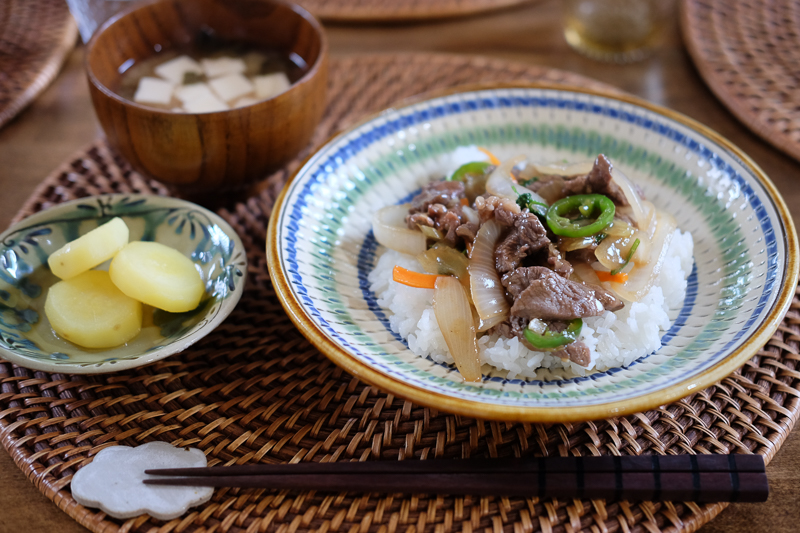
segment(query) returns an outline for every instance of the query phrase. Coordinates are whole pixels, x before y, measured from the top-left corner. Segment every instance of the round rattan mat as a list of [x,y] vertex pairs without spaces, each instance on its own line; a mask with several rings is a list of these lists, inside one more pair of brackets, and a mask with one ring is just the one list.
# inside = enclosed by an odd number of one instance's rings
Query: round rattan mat
[[700,73],[717,97],[728,107],[730,111],[756,133],[773,145],[800,161],[800,93],[797,89],[800,84],[800,3],[795,0],[753,0],[745,2],[722,0],[683,0],[681,22],[685,42]]
[[501,9],[530,2],[535,0],[298,0],[298,3],[307,9],[318,18],[328,21],[355,22],[384,22],[415,21],[473,15],[478,13]]
[[56,76],[67,55],[75,44],[77,33],[77,27],[64,0],[4,0],[0,5],[0,128],[10,120],[41,93]]
[[[295,330],[276,298],[268,274],[264,250],[267,219],[286,173],[270,176],[260,194],[222,214],[239,233],[248,250],[249,280],[238,308],[219,329],[185,352],[148,366],[118,374],[79,376],[35,372],[0,361],[0,441],[38,489],[78,522],[97,532],[281,532],[307,531],[361,533],[485,532],[510,533],[597,531],[693,531],[720,512],[725,505],[439,496],[220,489],[210,502],[167,524],[145,515],[124,522],[78,505],[71,497],[68,486],[73,473],[104,447],[158,441],[201,448],[213,464],[303,461],[389,460],[481,456],[721,453],[760,453],[770,460],[793,427],[798,412],[800,304],[798,298],[772,340],[738,372],[712,387],[659,410],[596,422],[551,425],[515,424],[475,420],[422,408],[368,386],[334,366]],[[482,81],[539,80],[597,87],[601,84],[561,71],[485,59],[435,55],[365,56],[331,61],[330,105],[313,143],[317,144],[358,117],[415,93],[462,83]],[[138,175],[100,139],[46,179],[19,213],[17,219],[55,203],[102,192],[167,193],[163,187]]]

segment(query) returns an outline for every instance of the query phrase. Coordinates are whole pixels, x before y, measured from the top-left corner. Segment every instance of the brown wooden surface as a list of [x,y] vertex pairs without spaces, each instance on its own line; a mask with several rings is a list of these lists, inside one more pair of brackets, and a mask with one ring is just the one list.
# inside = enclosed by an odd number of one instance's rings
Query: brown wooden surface
[[[800,165],[763,141],[736,120],[714,97],[699,77],[686,53],[673,17],[664,43],[655,55],[642,63],[625,66],[609,66],[586,59],[572,52],[563,40],[560,29],[558,0],[547,1],[480,17],[423,24],[387,26],[327,26],[332,55],[381,51],[428,51],[481,54],[571,70],[617,86],[632,93],[681,112],[715,129],[746,151],[766,172],[776,184],[793,212],[796,225],[800,220],[800,189],[794,184],[800,177]],[[0,228],[7,227],[12,217],[40,181],[73,153],[94,139],[100,132],[92,108],[82,68],[83,49],[78,49],[72,55],[55,83],[33,105],[0,131]],[[780,533],[797,531],[800,527],[800,507],[796,503],[796,491],[800,484],[800,439],[794,431],[767,469],[772,491],[769,501],[764,504],[733,504],[717,518],[701,529],[703,533],[729,532]],[[59,510],[32,486],[4,452],[0,452],[0,533],[52,531],[74,533],[87,531]]]

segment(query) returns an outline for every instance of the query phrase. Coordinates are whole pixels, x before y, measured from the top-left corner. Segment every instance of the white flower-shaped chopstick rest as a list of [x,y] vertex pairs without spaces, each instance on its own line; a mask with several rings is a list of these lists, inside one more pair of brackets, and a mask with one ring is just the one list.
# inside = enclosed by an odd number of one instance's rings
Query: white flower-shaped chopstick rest
[[146,485],[142,481],[153,476],[143,474],[146,469],[198,467],[206,467],[207,461],[202,451],[192,448],[179,448],[163,442],[151,442],[134,448],[125,446],[110,447],[99,452],[90,464],[80,469],[73,477],[71,483],[72,495],[78,503],[88,507],[99,508],[110,516],[122,519],[134,517],[146,513],[158,519],[169,520],[181,516],[191,507],[207,502],[213,494],[213,487],[193,487]]

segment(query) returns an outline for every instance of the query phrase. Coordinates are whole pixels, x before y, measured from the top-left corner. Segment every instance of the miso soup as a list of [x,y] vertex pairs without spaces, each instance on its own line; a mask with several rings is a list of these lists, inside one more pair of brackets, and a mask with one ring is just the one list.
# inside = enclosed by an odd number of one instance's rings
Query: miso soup
[[193,48],[175,49],[158,53],[154,56],[130,65],[126,63],[117,92],[120,96],[147,106],[180,113],[203,113],[220,111],[250,105],[275,96],[285,91],[305,74],[308,68],[302,58],[295,54],[287,55],[238,43],[234,44],[217,40],[204,35]]

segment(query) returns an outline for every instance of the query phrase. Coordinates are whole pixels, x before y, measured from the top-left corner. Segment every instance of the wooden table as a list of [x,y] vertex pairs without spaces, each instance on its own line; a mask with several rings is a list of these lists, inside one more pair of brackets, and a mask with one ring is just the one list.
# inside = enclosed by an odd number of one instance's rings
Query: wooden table
[[[675,16],[664,23],[668,25],[663,45],[654,56],[643,62],[626,66],[607,65],[583,58],[568,48],[560,32],[559,0],[543,0],[537,3],[484,16],[420,24],[354,26],[328,25],[332,55],[381,51],[430,51],[488,55],[574,71],[614,85],[646,99],[679,111],[713,128],[742,148],[762,167],[775,183],[793,212],[795,224],[800,222],[800,189],[794,181],[800,178],[800,163],[782,154],[749,131],[728,112],[703,83],[692,64],[682,43]],[[79,48],[74,51],[57,80],[34,104],[0,132],[0,228],[6,228],[14,214],[40,181],[75,152],[101,134],[92,109],[82,68],[83,50]],[[733,504],[719,517],[701,529],[703,533],[730,532],[777,533],[798,531],[800,521],[800,507],[796,502],[795,490],[800,486],[800,440],[795,431],[767,469],[773,491],[766,504]],[[71,520],[32,486],[4,451],[0,454],[0,533],[51,531],[73,533],[87,531]]]

